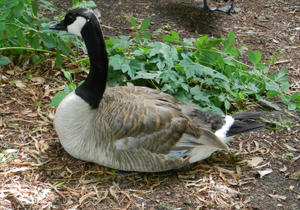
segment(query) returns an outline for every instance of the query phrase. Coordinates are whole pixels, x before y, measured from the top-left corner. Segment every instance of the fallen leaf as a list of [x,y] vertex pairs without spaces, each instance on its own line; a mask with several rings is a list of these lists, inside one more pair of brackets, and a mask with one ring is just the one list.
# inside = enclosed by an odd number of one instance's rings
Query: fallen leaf
[[15,173],[27,171],[32,169],[29,167],[19,167],[21,168],[17,168],[9,170],[5,172],[0,172],[0,177],[3,176],[5,177],[14,175]]
[[27,86],[20,80],[16,80],[12,82],[19,88],[23,89]]
[[24,71],[21,69],[23,68],[21,68],[18,66],[14,66],[14,70],[20,72]]
[[44,84],[45,83],[45,79],[42,77],[33,77],[31,80],[36,83],[39,84]]
[[283,143],[284,146],[288,149],[292,151],[298,152],[297,151],[299,150],[297,149],[296,149],[287,144]]
[[10,75],[14,75],[15,74],[14,70],[9,70],[5,72]]
[[116,187],[112,186],[109,188],[109,191],[112,196],[115,200],[115,201],[119,202],[117,201],[119,200],[115,190],[113,189]]
[[300,180],[300,171],[298,171],[293,173],[288,177],[291,179],[296,180]]
[[51,91],[49,87],[49,85],[45,85],[44,90],[45,90],[44,95],[44,97],[48,97]]
[[287,169],[288,168],[284,165],[283,167],[278,170],[281,172],[285,172]]
[[3,119],[0,115],[0,126],[1,128],[4,124],[3,123]]
[[286,200],[286,196],[278,195],[268,194],[269,196],[275,199],[282,200]]
[[83,195],[79,200],[79,204],[80,204],[84,203],[82,202],[89,198],[95,197],[96,195],[96,193],[94,192],[90,192],[90,193]]
[[269,174],[273,172],[273,170],[271,169],[268,169],[259,171],[258,172],[260,176],[260,178],[264,177],[264,176]]
[[259,165],[263,160],[263,158],[259,157],[254,157],[249,160],[247,160],[247,162],[249,166],[254,168],[255,167]]
[[6,154],[18,152],[20,150],[16,149],[7,149],[5,150]]

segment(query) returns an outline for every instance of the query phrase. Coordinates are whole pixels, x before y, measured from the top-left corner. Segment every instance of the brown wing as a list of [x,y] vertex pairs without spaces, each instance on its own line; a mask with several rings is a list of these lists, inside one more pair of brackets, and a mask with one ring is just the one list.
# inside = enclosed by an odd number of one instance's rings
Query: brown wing
[[117,87],[113,88],[108,88],[101,103],[101,114],[98,118],[105,121],[113,132],[114,142],[117,149],[136,149],[143,148],[152,152],[159,153],[167,153],[170,149],[181,137],[185,131],[188,124],[188,118],[181,113],[181,109],[177,106],[177,102],[173,97],[148,88],[138,87]]
[[110,146],[106,147],[111,149],[107,153],[107,155],[112,155],[112,164],[109,166],[123,170],[144,171],[162,171],[181,167],[188,163],[187,159],[166,155],[181,138],[185,133],[197,138],[201,138],[212,145],[217,144],[219,140],[209,131],[201,128],[199,125],[193,125],[189,117],[183,114],[180,106],[183,105],[171,96],[152,89],[141,87],[115,87],[113,88],[107,88],[99,107],[100,111],[97,120],[100,126],[105,124],[106,129],[109,129],[109,133],[104,134],[103,138],[110,139]]

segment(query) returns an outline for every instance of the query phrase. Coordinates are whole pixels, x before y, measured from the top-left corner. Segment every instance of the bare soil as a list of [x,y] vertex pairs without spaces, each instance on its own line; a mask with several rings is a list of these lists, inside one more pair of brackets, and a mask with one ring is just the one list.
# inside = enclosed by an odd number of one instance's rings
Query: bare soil
[[[183,171],[173,171],[162,173],[123,173],[98,165],[77,160],[71,157],[62,149],[52,124],[55,109],[48,106],[56,90],[63,88],[64,80],[59,69],[47,62],[42,66],[12,66],[0,70],[0,148],[9,154],[2,153],[6,159],[0,158],[0,209],[300,209],[300,126],[298,113],[287,111],[275,112],[271,110],[264,110],[266,118],[275,120],[286,126],[279,129],[265,129],[242,135],[232,141],[229,152],[217,152],[210,158],[200,162]],[[150,31],[160,29],[164,31],[174,30],[184,38],[197,37],[204,34],[217,37],[230,31],[235,32],[237,39],[236,45],[242,48],[246,56],[248,50],[260,49],[266,62],[272,57],[276,58],[275,65],[271,67],[271,72],[285,67],[289,73],[292,91],[300,91],[300,2],[296,0],[237,0],[236,5],[242,9],[240,13],[231,15],[215,12],[207,12],[200,9],[201,2],[189,0],[96,0],[102,15],[102,22],[105,36],[134,35],[129,21],[132,16],[140,20],[148,18],[151,22]],[[70,7],[70,2],[52,0],[61,12]]]

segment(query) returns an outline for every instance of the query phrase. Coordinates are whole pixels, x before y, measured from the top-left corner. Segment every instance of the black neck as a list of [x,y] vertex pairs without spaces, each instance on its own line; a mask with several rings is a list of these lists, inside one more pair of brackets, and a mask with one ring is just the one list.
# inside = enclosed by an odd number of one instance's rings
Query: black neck
[[84,83],[75,90],[75,93],[79,96],[85,101],[93,108],[97,108],[98,107],[104,93],[106,84],[108,68],[108,59],[106,50],[105,43],[101,29],[99,24],[97,20],[91,19],[81,30],[82,37],[84,41],[88,51],[88,55],[90,59],[90,71]]

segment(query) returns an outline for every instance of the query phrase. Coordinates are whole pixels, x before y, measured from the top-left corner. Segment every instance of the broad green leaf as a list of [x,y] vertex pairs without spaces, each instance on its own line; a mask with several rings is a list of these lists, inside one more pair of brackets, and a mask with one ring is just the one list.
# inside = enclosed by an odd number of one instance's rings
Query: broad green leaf
[[39,64],[41,60],[41,57],[38,55],[33,55],[31,58],[34,64]]
[[0,66],[2,66],[6,65],[10,63],[10,59],[8,57],[4,56],[1,56],[0,54]]
[[40,41],[39,37],[35,36],[31,38],[30,43],[30,45],[33,46],[31,47],[36,49],[40,48]]
[[61,39],[57,39],[57,45],[56,45],[58,48],[62,53],[67,55],[71,53],[71,50],[70,49],[65,42]]
[[277,91],[279,90],[279,85],[275,82],[271,80],[269,81],[267,81],[266,84],[266,90],[270,90]]
[[36,17],[37,16],[38,10],[38,6],[35,0],[31,0],[31,4],[33,13]]
[[259,64],[259,63],[261,60],[261,52],[257,50],[255,51],[249,51],[248,53],[248,57],[252,64],[255,65]]
[[3,38],[3,33],[5,28],[5,24],[2,22],[0,22],[0,40],[4,39]]
[[49,106],[52,107],[57,107],[60,103],[69,93],[70,92],[61,92],[57,94],[53,97]]
[[173,36],[175,40],[180,40],[180,38],[179,34],[172,30],[171,29],[170,33],[172,36],[172,38]]
[[271,90],[266,93],[266,94],[268,98],[273,98],[279,94],[279,92],[272,90]]
[[55,39],[51,36],[45,33],[40,33],[40,36],[44,44],[47,48],[54,48],[56,47],[56,43]]
[[162,41],[169,42],[176,42],[177,41],[174,37],[167,34],[166,34],[164,35],[163,35],[162,39],[164,40]]
[[204,48],[206,45],[208,38],[208,37],[206,34],[205,36],[201,36],[199,39],[194,42],[194,45],[199,48]]
[[225,100],[224,103],[225,110],[229,110],[231,106],[230,102],[227,100]]
[[63,62],[63,58],[59,52],[57,52],[56,55],[56,65],[60,67],[61,65],[62,67]]
[[296,107],[296,103],[294,103],[290,102],[288,105],[288,110],[295,110],[297,106]]
[[19,43],[20,46],[25,46],[27,43],[24,36],[23,32],[20,30],[16,30],[16,33]]

